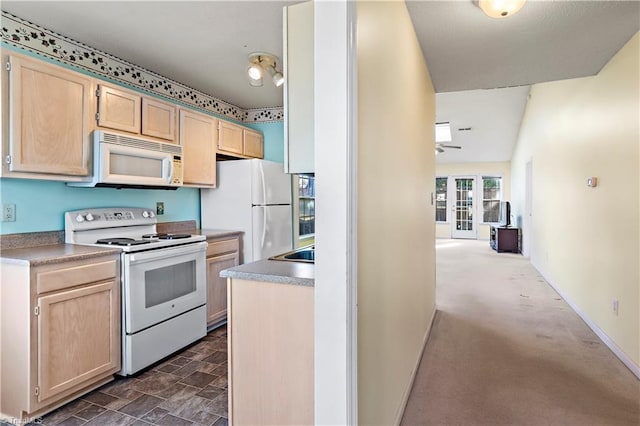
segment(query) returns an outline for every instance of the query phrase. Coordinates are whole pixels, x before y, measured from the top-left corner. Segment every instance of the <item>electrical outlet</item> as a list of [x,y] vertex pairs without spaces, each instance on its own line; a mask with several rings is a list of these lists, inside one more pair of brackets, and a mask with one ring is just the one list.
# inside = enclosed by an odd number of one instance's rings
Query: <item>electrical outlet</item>
[[16,219],[16,208],[15,204],[2,204],[2,216],[1,221],[4,222],[14,222]]
[[614,299],[613,302],[612,306],[614,314],[617,315],[618,315],[618,311],[619,305],[618,299]]
[[159,215],[163,215],[164,213],[164,203],[162,202],[157,202],[156,205],[156,214]]

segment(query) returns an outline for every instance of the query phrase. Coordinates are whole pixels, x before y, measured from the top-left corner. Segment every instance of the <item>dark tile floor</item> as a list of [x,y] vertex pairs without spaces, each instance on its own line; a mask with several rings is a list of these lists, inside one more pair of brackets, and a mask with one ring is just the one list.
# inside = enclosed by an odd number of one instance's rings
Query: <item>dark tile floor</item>
[[228,424],[227,363],[227,344],[226,325],[212,331],[204,338],[195,344],[140,373],[126,378],[119,378],[48,414],[33,424],[68,426],[84,425],[89,426],[160,425],[181,426],[212,425],[219,426]]

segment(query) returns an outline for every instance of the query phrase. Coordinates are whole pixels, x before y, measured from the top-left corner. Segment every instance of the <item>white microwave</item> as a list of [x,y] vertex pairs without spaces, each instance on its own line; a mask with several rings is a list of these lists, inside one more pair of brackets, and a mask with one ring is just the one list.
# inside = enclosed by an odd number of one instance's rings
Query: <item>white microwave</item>
[[161,189],[176,189],[183,185],[182,146],[177,144],[165,143],[95,129],[93,133],[93,175],[91,181],[79,182],[67,182],[67,186],[130,188]]

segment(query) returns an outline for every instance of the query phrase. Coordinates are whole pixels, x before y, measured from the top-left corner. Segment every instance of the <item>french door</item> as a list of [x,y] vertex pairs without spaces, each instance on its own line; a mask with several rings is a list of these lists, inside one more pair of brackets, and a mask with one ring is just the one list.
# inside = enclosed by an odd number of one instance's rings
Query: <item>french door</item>
[[452,207],[452,238],[462,238],[473,239],[477,238],[477,221],[475,217],[474,195],[475,193],[476,177],[454,177],[454,184],[453,189],[454,193]]

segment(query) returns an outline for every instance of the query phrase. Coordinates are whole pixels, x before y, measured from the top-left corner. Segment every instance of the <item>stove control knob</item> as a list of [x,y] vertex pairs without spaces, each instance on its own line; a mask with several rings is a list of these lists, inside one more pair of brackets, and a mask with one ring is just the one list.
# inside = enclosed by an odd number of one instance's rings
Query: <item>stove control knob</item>
[[143,210],[142,215],[144,218],[149,218],[150,216],[148,211],[144,211]]
[[88,221],[92,221],[94,220],[94,216],[90,213],[88,213],[85,217],[86,220]]
[[78,214],[75,219],[79,223],[84,221],[84,217],[80,214]]
[[152,211],[147,212],[149,213],[149,217],[151,218],[155,217],[155,213]]

